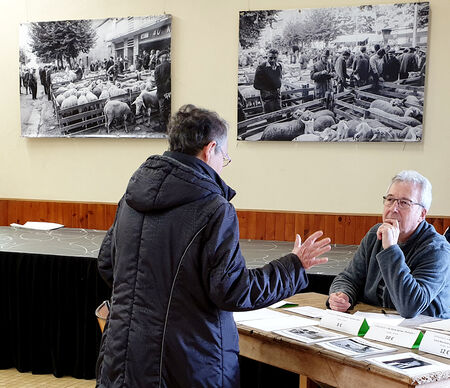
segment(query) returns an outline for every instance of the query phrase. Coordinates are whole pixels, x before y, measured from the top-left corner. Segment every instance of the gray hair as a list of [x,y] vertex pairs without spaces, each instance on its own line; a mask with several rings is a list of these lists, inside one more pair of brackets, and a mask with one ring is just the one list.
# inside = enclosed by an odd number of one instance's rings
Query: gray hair
[[415,184],[420,185],[421,190],[420,195],[420,204],[428,211],[431,205],[432,199],[432,186],[429,180],[416,171],[412,170],[403,170],[393,177],[390,185],[388,189],[396,182],[406,182]]

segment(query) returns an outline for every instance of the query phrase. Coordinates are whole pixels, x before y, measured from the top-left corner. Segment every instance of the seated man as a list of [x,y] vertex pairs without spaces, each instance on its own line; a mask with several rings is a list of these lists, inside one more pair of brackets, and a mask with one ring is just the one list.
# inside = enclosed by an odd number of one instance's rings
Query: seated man
[[430,181],[415,171],[402,171],[393,178],[387,193],[383,198],[384,207],[383,214],[383,223],[373,226],[363,239],[354,257],[345,270],[335,278],[330,288],[329,307],[334,310],[346,311],[359,301],[373,305],[396,309],[403,317],[408,318],[421,314],[442,318],[450,318],[450,246],[443,236],[437,233],[433,226],[424,220],[430,206],[432,198]]

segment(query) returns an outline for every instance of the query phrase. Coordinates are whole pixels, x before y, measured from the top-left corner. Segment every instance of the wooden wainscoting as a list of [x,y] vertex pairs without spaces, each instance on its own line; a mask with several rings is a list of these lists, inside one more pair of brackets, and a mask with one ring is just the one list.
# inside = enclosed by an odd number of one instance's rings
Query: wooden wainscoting
[[[381,215],[368,215],[294,212],[245,210],[237,210],[240,228],[240,238],[245,239],[293,241],[297,232],[302,238],[319,229],[324,231],[325,236],[329,236],[334,244],[359,244],[362,238],[371,226],[381,221]],[[6,199],[0,199],[0,226],[6,226],[13,222],[22,224],[28,221],[43,221],[61,223],[67,227],[106,230],[113,223],[117,205],[104,203],[87,203]],[[432,217],[427,217],[427,221],[433,224],[439,233],[443,233],[446,228],[450,226],[450,217]]]

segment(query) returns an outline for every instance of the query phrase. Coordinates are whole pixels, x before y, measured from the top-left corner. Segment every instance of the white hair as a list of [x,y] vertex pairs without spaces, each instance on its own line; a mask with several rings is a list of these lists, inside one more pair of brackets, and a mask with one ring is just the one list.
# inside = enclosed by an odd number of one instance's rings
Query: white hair
[[415,184],[420,185],[420,204],[428,211],[431,205],[432,199],[432,186],[429,180],[416,171],[412,170],[403,170],[394,176],[388,189],[396,182],[406,182]]

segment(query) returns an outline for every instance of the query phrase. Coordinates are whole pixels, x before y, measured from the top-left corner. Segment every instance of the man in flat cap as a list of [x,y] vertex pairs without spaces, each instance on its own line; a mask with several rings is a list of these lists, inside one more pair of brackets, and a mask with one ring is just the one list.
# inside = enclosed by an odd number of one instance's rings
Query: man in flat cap
[[166,132],[171,110],[171,65],[169,59],[169,50],[161,50],[158,55],[158,60],[160,61],[160,65],[157,66],[154,73],[155,81],[157,89],[157,97],[159,102],[160,118],[160,132]]
[[313,67],[311,71],[311,78],[315,84],[315,98],[324,98],[327,91],[331,91],[332,66],[328,61],[331,52],[327,49],[322,52],[319,60],[313,64]]

